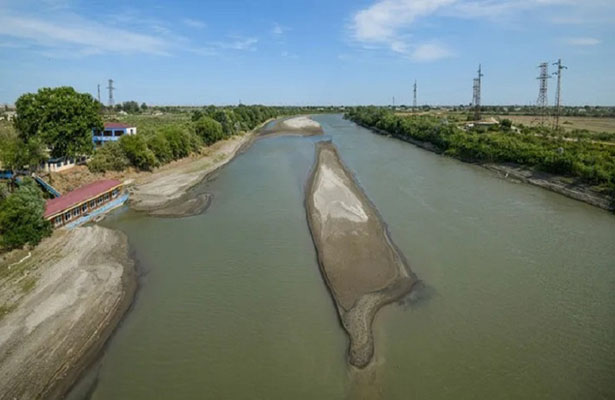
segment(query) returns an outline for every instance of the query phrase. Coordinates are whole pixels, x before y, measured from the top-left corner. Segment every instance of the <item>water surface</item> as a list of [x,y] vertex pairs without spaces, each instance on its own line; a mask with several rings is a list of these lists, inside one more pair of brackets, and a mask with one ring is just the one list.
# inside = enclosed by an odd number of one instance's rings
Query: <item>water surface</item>
[[[416,399],[520,399],[615,398],[615,216],[601,210],[536,187],[504,181],[484,169],[430,153],[400,141],[376,135],[335,115],[315,116],[338,147],[342,157],[388,223],[393,238],[426,286],[417,302],[389,306],[379,312],[375,325],[377,359],[371,368],[358,374],[347,368],[345,359],[346,339],[319,271],[303,208],[303,190],[314,156],[314,138],[280,137],[261,140],[203,185],[216,196],[204,215],[179,219],[153,218],[123,210],[108,218],[107,224],[127,233],[144,273],[135,305],[110,343],[98,369],[89,375],[98,379],[88,395],[93,399],[327,399],[350,398]],[[88,380],[71,395],[72,399],[84,398]]]

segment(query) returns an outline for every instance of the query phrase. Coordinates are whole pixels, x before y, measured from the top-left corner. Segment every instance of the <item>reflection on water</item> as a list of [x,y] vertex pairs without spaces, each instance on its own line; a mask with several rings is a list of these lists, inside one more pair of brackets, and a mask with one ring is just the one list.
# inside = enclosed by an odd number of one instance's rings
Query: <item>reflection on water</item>
[[[113,215],[106,223],[126,232],[146,273],[135,305],[106,350],[91,399],[363,399],[536,398],[547,399],[614,398],[615,392],[615,216],[538,188],[503,181],[483,169],[429,153],[402,142],[373,134],[337,116],[316,116],[388,224],[393,238],[425,285],[408,300],[382,309],[375,320],[376,362],[363,372],[348,368],[345,361],[346,339],[341,329],[331,299],[320,276],[303,209],[303,190],[314,156],[313,138],[272,138],[257,141],[252,148],[223,169],[215,180],[204,184],[215,198],[205,214],[183,219],[154,219],[123,210]],[[85,383],[72,397],[83,398]]]

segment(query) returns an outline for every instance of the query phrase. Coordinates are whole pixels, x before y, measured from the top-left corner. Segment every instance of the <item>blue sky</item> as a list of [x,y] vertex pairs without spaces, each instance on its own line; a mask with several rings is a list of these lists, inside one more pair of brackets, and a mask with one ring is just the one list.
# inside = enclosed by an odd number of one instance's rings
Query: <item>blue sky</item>
[[[544,61],[554,62],[560,57],[570,69],[564,71],[562,98],[564,104],[615,105],[615,43],[615,1],[611,0],[274,0],[245,1],[223,0],[130,1],[110,0],[0,0],[0,103],[13,103],[20,94],[48,86],[68,85],[95,95],[98,82],[104,88],[109,77],[115,79],[115,101],[135,100],[152,104],[235,104],[240,101],[247,104],[390,104],[394,95],[397,103],[411,103],[411,83],[418,80],[420,104],[468,104],[472,96],[472,79],[480,62],[483,66],[483,104],[529,104],[535,102],[538,94],[537,65]],[[553,103],[555,80],[550,81],[549,101]]]

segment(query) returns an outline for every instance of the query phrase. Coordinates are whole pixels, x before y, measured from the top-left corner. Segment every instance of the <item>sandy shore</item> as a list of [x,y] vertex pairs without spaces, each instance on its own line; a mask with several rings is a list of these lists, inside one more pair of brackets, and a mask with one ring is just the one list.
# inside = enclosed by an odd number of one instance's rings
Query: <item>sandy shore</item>
[[152,215],[163,216],[181,216],[197,214],[203,211],[211,200],[206,196],[187,196],[187,192],[213,172],[230,162],[239,151],[252,140],[254,133],[250,132],[241,136],[235,136],[229,139],[214,144],[206,156],[183,163],[178,163],[168,168],[159,170],[140,179],[130,190],[131,194],[130,205],[135,210],[148,212]]
[[374,347],[371,326],[376,312],[384,305],[399,299],[410,292],[417,280],[407,264],[404,257],[390,239],[388,232],[377,211],[342,163],[334,145],[329,142],[319,142],[317,146],[316,160],[306,191],[306,207],[308,223],[315,244],[322,273],[335,301],[342,324],[350,338],[349,363],[360,368],[367,366],[373,357]]
[[286,135],[295,135],[306,136],[319,135],[323,134],[322,126],[316,121],[312,120],[310,116],[297,116],[299,117],[294,117],[278,120],[268,126],[260,132],[259,136]]
[[0,319],[0,399],[60,399],[74,383],[83,369],[94,359],[131,303],[136,288],[136,276],[133,263],[129,258],[127,239],[124,234],[100,227],[96,226],[57,232],[33,250],[30,257],[18,264],[0,266],[0,305],[9,311]]

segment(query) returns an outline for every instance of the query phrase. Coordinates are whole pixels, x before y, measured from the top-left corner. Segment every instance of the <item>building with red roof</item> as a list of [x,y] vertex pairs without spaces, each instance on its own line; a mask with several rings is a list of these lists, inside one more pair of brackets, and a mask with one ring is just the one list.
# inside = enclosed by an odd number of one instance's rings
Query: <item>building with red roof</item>
[[81,220],[85,222],[89,216],[96,214],[109,209],[109,205],[120,205],[125,201],[125,197],[122,196],[123,188],[122,182],[115,180],[100,180],[79,188],[64,195],[47,201],[44,218],[52,222],[54,227],[61,227],[69,224],[73,225]]

